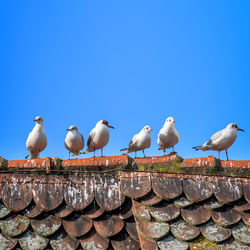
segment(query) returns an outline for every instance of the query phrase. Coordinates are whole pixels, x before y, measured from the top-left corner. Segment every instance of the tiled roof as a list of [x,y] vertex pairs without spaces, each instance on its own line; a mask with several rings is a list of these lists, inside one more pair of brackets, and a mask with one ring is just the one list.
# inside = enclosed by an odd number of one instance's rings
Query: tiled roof
[[222,168],[224,162],[218,164],[217,160],[213,158],[179,160],[178,157],[168,158],[164,157],[144,158],[132,160],[125,156],[108,158],[109,157],[61,161],[57,159],[45,159],[22,161],[10,161],[6,164],[0,165],[0,249],[108,249],[243,249],[250,249],[250,181],[248,173],[248,169],[241,166],[248,166],[248,162],[239,162],[225,163],[226,170]]

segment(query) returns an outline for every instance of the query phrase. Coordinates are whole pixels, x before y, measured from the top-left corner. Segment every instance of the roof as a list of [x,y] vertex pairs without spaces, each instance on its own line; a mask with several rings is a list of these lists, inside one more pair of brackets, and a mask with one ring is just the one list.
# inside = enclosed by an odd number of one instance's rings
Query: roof
[[7,161],[1,158],[0,165],[0,248],[45,249],[181,249],[249,249],[250,241],[250,196],[249,161],[242,161],[220,162],[213,157],[182,160],[179,156],[152,157],[132,159],[127,156],[118,156],[62,161],[56,158],[49,158],[33,160]]

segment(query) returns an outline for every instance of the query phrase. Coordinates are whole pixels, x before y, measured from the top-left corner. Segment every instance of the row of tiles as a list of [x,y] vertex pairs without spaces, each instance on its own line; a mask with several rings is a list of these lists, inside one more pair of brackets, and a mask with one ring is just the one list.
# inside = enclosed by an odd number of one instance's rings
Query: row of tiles
[[226,179],[218,179],[217,177],[187,176],[178,177],[178,176],[141,173],[134,173],[130,174],[126,173],[119,179],[108,177],[64,177],[60,176],[32,177],[24,177],[23,175],[9,176],[3,182],[3,175],[0,185],[0,195],[6,207],[15,212],[20,211],[28,207],[33,199],[39,207],[45,211],[51,211],[59,207],[64,200],[72,210],[81,211],[92,203],[94,199],[103,210],[110,211],[117,209],[124,203],[126,197],[134,199],[140,199],[145,198],[150,204],[150,195],[152,192],[157,195],[158,199],[170,200],[177,199],[185,194],[189,201],[194,203],[201,202],[215,196],[220,203],[229,204],[243,198],[250,203],[250,183],[249,179],[238,179],[234,178]]

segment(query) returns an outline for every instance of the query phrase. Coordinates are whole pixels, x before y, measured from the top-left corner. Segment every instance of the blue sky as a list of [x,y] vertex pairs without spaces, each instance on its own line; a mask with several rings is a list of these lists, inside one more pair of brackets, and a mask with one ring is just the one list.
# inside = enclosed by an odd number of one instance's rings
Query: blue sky
[[[42,152],[41,157],[53,157],[68,158],[68,153],[64,147],[66,128],[73,124],[77,125],[84,136],[86,143],[88,134],[98,120],[105,119],[117,128],[111,131],[110,141],[104,150],[104,155],[115,155],[120,154],[119,150],[127,145],[132,136],[147,124],[153,127],[151,148],[146,151],[147,156],[161,155],[156,142],[158,132],[167,117],[172,115],[176,120],[176,126],[180,136],[180,141],[175,148],[180,156],[187,158],[211,155],[217,156],[217,152],[195,152],[192,147],[203,143],[215,132],[223,128],[230,122],[235,122],[247,132],[238,134],[237,140],[229,150],[229,159],[250,159],[250,117],[249,113],[250,105],[250,45],[250,1],[130,1],[2,1],[0,11],[0,76],[1,132],[0,155],[7,159],[21,159],[28,154],[25,145],[27,136],[34,125],[34,117],[41,114],[44,118],[45,128],[48,139],[48,147]],[[225,159],[225,153],[221,153],[222,158]]]

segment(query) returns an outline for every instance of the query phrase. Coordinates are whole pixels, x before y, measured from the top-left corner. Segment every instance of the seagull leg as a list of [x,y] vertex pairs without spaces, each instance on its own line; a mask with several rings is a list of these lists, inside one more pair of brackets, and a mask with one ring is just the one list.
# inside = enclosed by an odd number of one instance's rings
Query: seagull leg
[[137,158],[136,154],[136,150],[135,153],[135,158]]
[[220,161],[220,151],[218,151],[218,158]]
[[228,157],[227,148],[226,150],[227,162],[229,160]]
[[95,157],[95,147],[94,149],[94,159]]
[[144,158],[145,156],[146,158],[144,151],[143,149]]
[[70,158],[70,150],[69,152],[69,160]]
[[101,148],[101,157],[103,157],[103,148]]

